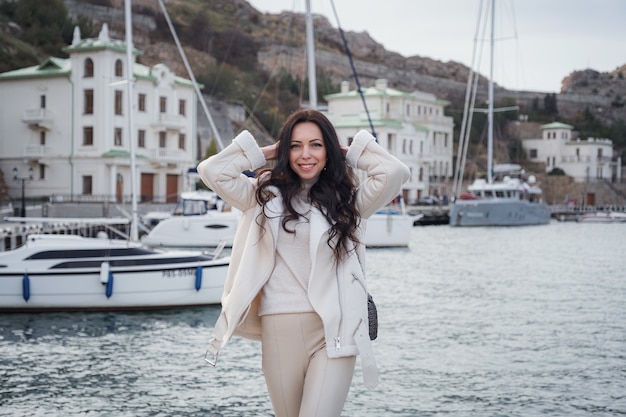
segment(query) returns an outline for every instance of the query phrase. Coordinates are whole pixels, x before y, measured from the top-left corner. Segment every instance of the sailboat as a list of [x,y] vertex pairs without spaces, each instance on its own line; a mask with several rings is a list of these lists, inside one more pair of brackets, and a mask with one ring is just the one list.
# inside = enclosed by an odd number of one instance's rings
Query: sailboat
[[[477,80],[472,70],[468,79],[464,114],[459,143],[459,157],[453,190],[455,201],[450,205],[449,222],[450,226],[515,226],[548,224],[551,217],[549,208],[543,199],[541,189],[537,186],[535,177],[531,175],[526,182],[524,171],[520,165],[514,164],[493,165],[494,86],[493,81],[495,0],[490,0],[490,71],[488,81],[488,107],[487,111],[488,127],[488,160],[487,177],[475,180],[464,193],[458,193],[458,185],[461,183],[468,142],[466,135],[470,129],[466,127],[471,125],[471,115],[475,110],[473,104],[476,96]],[[510,107],[498,110],[510,110]]]
[[[48,311],[63,310],[115,310],[175,308],[204,305],[219,304],[230,258],[220,256],[219,250],[209,254],[196,251],[164,251],[148,248],[138,242],[137,187],[134,141],[130,140],[131,191],[132,209],[130,240],[109,239],[106,235],[94,238],[66,235],[30,235],[21,247],[0,254],[0,312]],[[127,85],[129,109],[133,109],[133,49],[130,0],[125,0]],[[133,111],[128,112],[129,131],[134,132]]]

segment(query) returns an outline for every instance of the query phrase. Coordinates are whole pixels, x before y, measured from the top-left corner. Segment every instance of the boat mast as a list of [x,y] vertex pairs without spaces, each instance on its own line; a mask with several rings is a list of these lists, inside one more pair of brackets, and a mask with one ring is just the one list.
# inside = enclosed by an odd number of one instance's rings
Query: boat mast
[[494,56],[494,41],[495,11],[495,0],[491,0],[491,22],[490,45],[490,64],[488,90],[488,168],[487,179],[490,184],[493,182],[493,135],[494,113],[494,95],[493,78]]
[[317,98],[316,75],[315,53],[314,48],[313,20],[312,16],[310,0],[306,0],[306,44],[309,85],[309,107],[316,110],[318,107]]
[[131,14],[131,0],[125,0],[125,30],[126,52],[126,74],[128,113],[128,122],[129,134],[128,132],[130,155],[130,178],[131,200],[132,214],[130,236],[131,241],[138,241],[138,218],[137,195],[137,178],[135,154],[134,127],[133,90],[134,65]]

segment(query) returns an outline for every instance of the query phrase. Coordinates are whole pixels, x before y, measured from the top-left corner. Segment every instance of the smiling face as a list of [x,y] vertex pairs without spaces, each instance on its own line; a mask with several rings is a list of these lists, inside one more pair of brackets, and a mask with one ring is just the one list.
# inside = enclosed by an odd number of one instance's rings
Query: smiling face
[[292,170],[304,181],[316,179],[321,173],[326,164],[326,148],[321,130],[318,125],[312,122],[303,122],[296,124],[293,128],[290,143],[289,163]]

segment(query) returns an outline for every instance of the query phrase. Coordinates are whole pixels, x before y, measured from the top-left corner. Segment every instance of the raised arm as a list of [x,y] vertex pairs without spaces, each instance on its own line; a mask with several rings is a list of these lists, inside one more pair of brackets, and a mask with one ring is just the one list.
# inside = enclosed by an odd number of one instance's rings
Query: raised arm
[[410,178],[410,172],[407,166],[388,152],[376,142],[374,137],[365,130],[361,130],[356,135],[346,154],[346,160],[349,165],[365,171],[367,175],[366,179],[359,185],[357,193],[357,207],[362,217],[367,218],[386,205],[401,192],[401,187]]
[[254,206],[256,202],[254,193],[256,181],[241,173],[246,170],[253,171],[264,166],[267,160],[266,155],[271,159],[273,152],[275,155],[275,144],[262,148],[258,146],[253,136],[247,131],[243,131],[233,139],[232,143],[220,152],[201,162],[197,168],[199,174],[204,183],[230,205],[242,211]]

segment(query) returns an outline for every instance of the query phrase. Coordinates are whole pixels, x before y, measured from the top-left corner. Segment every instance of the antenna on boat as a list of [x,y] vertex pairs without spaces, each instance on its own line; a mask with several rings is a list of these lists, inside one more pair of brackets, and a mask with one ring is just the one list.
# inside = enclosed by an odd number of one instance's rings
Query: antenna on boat
[[201,104],[203,109],[217,140],[217,144],[220,151],[224,148],[220,134],[208,109],[208,107],[200,90],[185,53],[182,47],[176,32],[163,1],[164,0],[159,0],[159,4],[163,13],[178,49],[184,64]]

